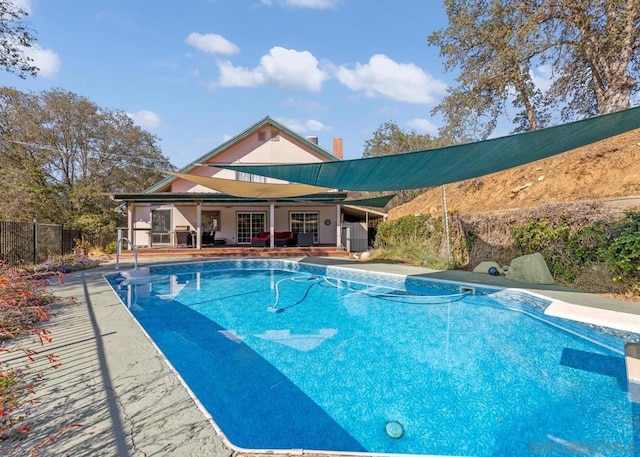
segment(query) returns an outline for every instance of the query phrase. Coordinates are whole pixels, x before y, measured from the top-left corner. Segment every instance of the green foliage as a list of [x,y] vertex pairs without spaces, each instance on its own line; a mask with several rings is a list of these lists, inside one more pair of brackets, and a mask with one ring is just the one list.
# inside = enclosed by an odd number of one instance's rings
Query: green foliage
[[0,124],[3,128],[0,146],[0,181],[5,197],[0,202],[0,217],[9,220],[30,221],[34,218],[41,222],[69,225],[83,223],[76,220],[84,215],[102,215],[101,224],[115,222],[118,217],[114,211],[114,203],[107,194],[117,192],[139,192],[161,179],[160,169],[173,169],[167,158],[163,156],[157,144],[158,138],[136,126],[126,113],[99,107],[85,97],[60,89],[54,89],[37,94],[21,92],[12,88],[0,87]]
[[71,227],[81,231],[81,239],[77,240],[75,246],[83,252],[88,253],[94,248],[99,248],[101,249],[109,243],[115,233],[117,222],[113,219],[115,213],[110,214],[84,214],[77,217],[72,222]]
[[592,225],[572,227],[565,221],[555,228],[549,221],[532,221],[522,226],[512,227],[512,235],[516,246],[525,254],[540,252],[545,258],[552,274],[555,278],[568,282],[574,281],[579,271],[594,263],[606,262],[615,273],[614,280],[630,282],[636,282],[635,288],[640,287],[640,212],[629,212],[621,222],[614,224],[608,224],[601,222]]
[[615,227],[616,236],[606,251],[606,256],[612,266],[617,273],[616,280],[629,280],[638,282],[636,287],[640,287],[640,212],[629,212],[623,221]]
[[512,227],[512,236],[517,247],[525,254],[540,252],[547,262],[550,271],[555,278],[568,282],[574,281],[577,276],[577,269],[599,259],[598,254],[601,248],[600,243],[604,241],[604,234],[600,228],[590,227],[577,227],[573,229],[566,221],[555,227],[545,219],[540,221],[532,221],[522,226]]
[[36,76],[39,69],[32,64],[33,59],[25,55],[25,49],[35,45],[37,40],[31,33],[30,27],[23,23],[23,19],[28,15],[27,11],[18,6],[21,3],[8,0],[0,0],[0,64],[6,71],[17,74],[19,77],[24,79],[27,75]]
[[390,261],[396,261],[436,269],[446,269],[450,267],[445,260],[437,254],[440,245],[442,240],[443,232],[435,228],[436,225],[442,226],[442,221],[437,225],[437,221],[424,215],[413,216],[408,215],[392,221],[384,221],[379,224],[375,242],[376,251],[373,258],[380,258]]
[[[430,44],[438,47],[445,63],[445,70],[458,72],[456,83],[433,111],[442,114],[445,121],[440,133],[459,142],[486,138],[494,131],[498,120],[505,112],[512,113],[516,131],[533,130],[543,127],[552,120],[551,112],[559,112],[563,120],[572,120],[629,108],[634,93],[638,91],[637,81],[640,74],[640,42],[637,38],[640,7],[638,1],[622,2],[615,0],[542,0],[533,2],[516,0],[489,1],[443,0],[449,23],[446,27],[431,34],[428,39]],[[534,82],[535,70],[541,63],[550,65],[554,75],[550,88],[544,94]]]
[[532,221],[522,226],[512,227],[512,236],[517,247],[522,250],[524,254],[530,254],[548,249],[550,244],[558,242],[567,242],[571,228],[567,225],[562,225],[556,228],[552,227],[549,221]]
[[107,254],[112,254],[116,253],[117,249],[117,241],[113,241],[109,243],[104,247],[104,253]]
[[427,224],[428,217],[423,215],[416,216],[408,215],[392,221],[384,221],[379,224],[375,241],[376,247],[381,248],[391,247],[407,240],[415,241],[419,244],[423,240],[428,239],[433,235]]
[[606,260],[605,249],[609,241],[606,225],[603,223],[597,223],[590,226],[578,226],[570,235],[566,247],[566,252],[567,256],[574,259],[579,264],[584,265],[588,265],[595,262],[601,262]]

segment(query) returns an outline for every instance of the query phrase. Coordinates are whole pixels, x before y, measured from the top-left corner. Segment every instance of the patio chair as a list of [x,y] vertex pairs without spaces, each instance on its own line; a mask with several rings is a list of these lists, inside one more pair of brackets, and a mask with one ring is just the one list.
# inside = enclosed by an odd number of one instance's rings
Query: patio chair
[[304,233],[298,233],[297,238],[298,246],[301,247],[309,247],[313,246],[314,240],[314,236],[313,232],[308,232]]

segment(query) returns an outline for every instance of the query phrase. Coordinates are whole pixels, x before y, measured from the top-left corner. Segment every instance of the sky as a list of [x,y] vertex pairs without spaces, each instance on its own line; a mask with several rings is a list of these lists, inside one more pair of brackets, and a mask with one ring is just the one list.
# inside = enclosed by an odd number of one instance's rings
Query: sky
[[142,128],[158,136],[162,153],[180,168],[269,115],[303,136],[318,136],[320,146],[331,152],[333,137],[344,138],[344,159],[361,158],[365,143],[384,122],[395,122],[402,130],[437,135],[441,119],[430,114],[457,75],[445,72],[438,48],[428,45],[427,38],[433,31],[446,27],[447,17],[439,0],[163,0],[12,0],[30,13],[26,21],[38,40],[37,48],[27,49],[40,71],[38,76],[24,79],[0,70],[0,85],[34,93],[58,87],[86,97],[101,107],[126,112]]

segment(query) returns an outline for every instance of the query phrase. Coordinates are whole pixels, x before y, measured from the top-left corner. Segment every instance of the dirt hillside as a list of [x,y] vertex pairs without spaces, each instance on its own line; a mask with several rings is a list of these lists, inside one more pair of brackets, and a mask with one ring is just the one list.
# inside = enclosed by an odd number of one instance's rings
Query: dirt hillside
[[[618,199],[622,197],[635,197],[639,199],[624,199],[635,205],[640,203],[640,129],[639,129],[533,163],[478,178],[446,185],[448,210],[465,214],[534,207],[547,203],[572,202],[588,200],[599,200]],[[436,216],[443,214],[443,201],[442,186],[429,190],[406,204],[389,210],[389,218],[393,219],[409,214],[430,214]]]

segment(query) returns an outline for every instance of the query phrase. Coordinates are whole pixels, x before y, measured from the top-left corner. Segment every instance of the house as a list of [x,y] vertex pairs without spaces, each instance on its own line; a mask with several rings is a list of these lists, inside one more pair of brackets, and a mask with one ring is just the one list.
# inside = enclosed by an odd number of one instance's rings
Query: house
[[343,156],[342,138],[334,138],[332,153],[320,148],[316,137],[303,137],[271,118],[267,116],[244,131],[198,158],[177,172],[166,172],[169,176],[141,193],[112,195],[114,200],[124,202],[128,217],[127,236],[135,246],[188,246],[198,249],[219,244],[243,245],[249,246],[261,239],[260,245],[271,248],[296,243],[299,233],[309,243],[320,245],[351,246],[354,251],[368,249],[368,221],[384,217],[386,213],[358,206],[356,201],[350,202],[345,191],[285,182],[280,180],[217,168],[216,165],[243,164],[280,164],[324,162],[341,160]]

